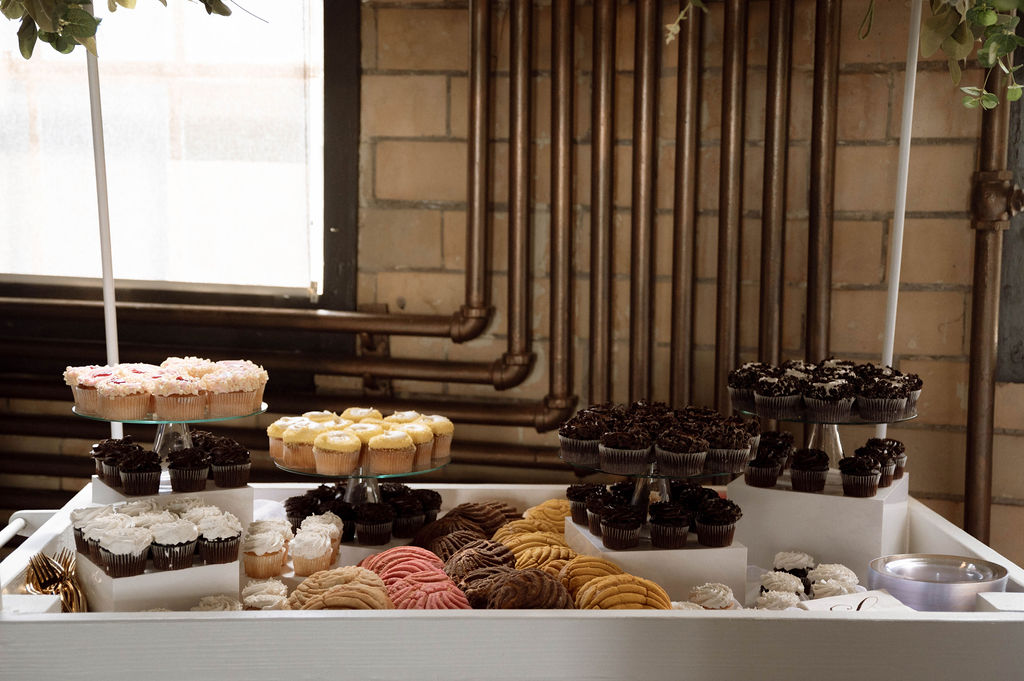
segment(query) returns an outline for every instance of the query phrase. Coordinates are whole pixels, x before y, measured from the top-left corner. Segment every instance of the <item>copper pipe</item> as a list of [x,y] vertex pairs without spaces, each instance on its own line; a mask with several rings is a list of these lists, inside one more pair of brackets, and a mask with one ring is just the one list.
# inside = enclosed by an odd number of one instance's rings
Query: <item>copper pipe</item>
[[487,259],[489,252],[489,232],[487,228],[488,180],[490,161],[488,134],[490,127],[490,51],[491,20],[489,0],[472,0],[470,7],[470,62],[468,107],[469,113],[468,157],[469,155],[466,260],[465,305],[463,309],[475,310],[487,308],[487,302],[490,298],[487,288]]
[[679,39],[678,54],[675,176],[673,216],[673,250],[670,403],[679,408],[690,403],[693,381],[692,369],[693,331],[692,321],[695,271],[697,200],[697,175],[699,117],[700,62],[703,12],[692,11],[684,26],[685,30]]
[[638,0],[636,8],[633,146],[631,271],[630,280],[630,351],[629,394],[631,400],[651,398],[651,373],[653,353],[653,304],[654,282],[653,243],[655,194],[654,173],[657,162],[655,143],[657,132],[656,128],[658,69],[658,47],[661,41],[660,28],[660,3],[655,0]]
[[[551,293],[549,307],[550,341],[549,356],[549,369],[552,396],[564,397],[572,394],[572,352],[573,306],[572,281],[574,268],[572,240],[573,224],[573,207],[572,184],[573,174],[572,151],[574,93],[573,55],[574,51],[574,0],[557,0],[553,6],[552,55],[552,102],[551,197],[550,264]],[[563,365],[568,366],[568,371],[559,371]]]
[[[975,234],[971,314],[967,433],[966,440],[964,526],[969,533],[987,544],[990,538],[993,462],[993,445],[994,413],[1003,232],[1008,226],[1008,215],[989,210],[983,194],[972,202],[972,224]],[[994,175],[998,178],[1007,168],[1008,157],[1009,105],[1005,102],[1006,78],[999,77],[994,91],[1004,103],[983,113],[980,143],[979,170],[975,178],[975,195],[979,194],[979,185]],[[1012,174],[1004,173],[1011,181]]]
[[787,163],[789,114],[793,0],[771,0],[770,13],[765,134],[764,181],[762,208],[759,339],[759,359],[770,364],[780,364],[781,350],[784,268],[784,249],[786,226]]
[[530,299],[528,293],[531,289],[530,264],[530,236],[532,228],[531,203],[531,126],[532,106],[531,73],[532,33],[532,0],[514,0],[512,8],[511,36],[510,111],[509,193],[508,294],[508,345],[510,354],[522,354],[529,351],[530,343]]
[[818,0],[815,21],[814,81],[812,99],[811,166],[809,186],[809,215],[805,355],[807,361],[817,361],[827,356],[829,352],[831,297],[835,157],[841,12],[841,0]]
[[725,388],[729,371],[735,367],[738,355],[738,339],[740,240],[742,221],[745,83],[747,30],[746,4],[741,0],[726,0],[724,28],[721,163],[719,203],[715,371],[715,407],[724,413],[730,413],[731,405]]
[[591,197],[590,310],[589,400],[592,404],[610,401],[612,384],[611,368],[612,348],[612,263],[611,245],[613,237],[614,107],[614,96],[616,37],[616,3],[612,0],[595,0],[593,35]]

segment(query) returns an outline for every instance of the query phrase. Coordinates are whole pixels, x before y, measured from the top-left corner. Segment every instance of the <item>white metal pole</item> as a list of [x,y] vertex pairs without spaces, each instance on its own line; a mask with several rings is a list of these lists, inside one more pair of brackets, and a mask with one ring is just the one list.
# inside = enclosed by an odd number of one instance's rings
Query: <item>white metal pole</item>
[[[903,243],[910,155],[919,40],[922,9],[922,0],[912,0],[909,28],[898,163],[897,182],[893,224],[890,232],[887,275],[888,283],[885,325],[881,360],[884,365],[891,365],[893,360],[897,309]],[[878,424],[876,428],[876,436],[882,438],[886,436],[887,424]]]
[[[96,56],[86,51],[87,56],[88,76],[96,185],[102,269],[102,281],[104,320],[107,364],[113,365],[119,362],[114,282],[113,277],[105,155],[99,82],[98,64]],[[118,422],[110,422],[111,437],[118,438],[123,436],[123,425]]]

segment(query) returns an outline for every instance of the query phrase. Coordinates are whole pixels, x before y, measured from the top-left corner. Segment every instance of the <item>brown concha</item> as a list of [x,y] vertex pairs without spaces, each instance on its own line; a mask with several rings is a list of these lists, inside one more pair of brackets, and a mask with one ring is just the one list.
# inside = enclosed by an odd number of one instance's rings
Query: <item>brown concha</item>
[[580,609],[672,609],[669,597],[662,587],[651,581],[634,575],[624,573],[617,575],[609,575],[591,580],[578,591],[575,600],[576,607]]
[[479,525],[464,517],[457,516],[451,517],[445,515],[437,520],[425,525],[418,530],[412,539],[411,544],[419,547],[429,549],[432,541],[441,536],[460,530],[468,530],[477,532],[480,538],[488,538],[490,534],[484,532]]
[[467,502],[456,506],[446,513],[445,517],[464,518],[478,525],[483,529],[487,536],[491,536],[498,528],[507,523],[508,519],[501,506],[488,503],[477,503]]
[[340,584],[315,595],[306,601],[302,606],[302,610],[320,610],[324,609],[341,610],[362,610],[395,609],[393,604],[385,589],[357,582],[353,582],[346,584]]
[[623,574],[623,570],[616,564],[600,557],[584,555],[579,555],[566,563],[559,573],[559,579],[568,592],[575,598],[582,587],[594,579],[605,576]]
[[532,568],[524,570],[516,570],[504,577],[492,590],[487,601],[486,609],[570,609],[574,607],[572,598],[558,580],[542,570]]
[[327,591],[335,586],[358,583],[384,590],[385,584],[378,575],[371,571],[364,568],[352,566],[346,566],[333,569],[315,572],[300,583],[288,597],[288,602],[291,609],[295,610],[302,609],[304,604],[310,599]]
[[[516,553],[516,568],[520,570],[531,568],[543,569],[549,562],[557,560],[567,561],[577,556],[576,552],[566,546],[557,546],[549,545],[535,547]],[[557,572],[553,576],[557,576]]]
[[457,586],[465,593],[472,608],[477,609],[486,608],[488,599],[492,591],[509,575],[515,572],[515,568],[505,565],[495,565],[470,571],[457,581]]
[[511,567],[515,567],[516,557],[504,544],[492,540],[480,539],[465,545],[445,562],[444,571],[457,583],[466,575],[473,571],[484,567],[504,565]]
[[438,537],[431,542],[428,548],[439,557],[442,561],[446,561],[465,546],[475,541],[482,539],[481,535],[477,532],[472,530],[458,530]]

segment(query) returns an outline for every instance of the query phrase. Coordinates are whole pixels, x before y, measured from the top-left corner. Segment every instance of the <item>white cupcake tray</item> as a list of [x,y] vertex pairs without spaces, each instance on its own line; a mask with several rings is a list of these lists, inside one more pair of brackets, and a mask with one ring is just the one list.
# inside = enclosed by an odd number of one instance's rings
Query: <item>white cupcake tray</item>
[[[831,679],[863,679],[865,675],[898,673],[906,679],[1018,677],[1017,647],[1024,638],[1024,612],[937,613],[892,611],[584,611],[163,612],[60,614],[17,614],[5,598],[0,605],[0,648],[5,680],[52,678],[103,679],[120,670],[143,669],[152,679],[222,678],[226,675],[348,679],[374,678],[520,681],[525,678],[642,679],[656,678],[729,679],[788,679],[825,674]],[[1024,593],[1024,570],[938,516],[918,501],[908,500],[908,552],[970,555],[1003,564],[1009,571],[1008,591]],[[31,554],[74,546],[68,513],[92,501],[88,487],[57,512],[0,564],[0,586],[5,597],[22,591],[25,567]],[[522,508],[564,494],[565,485],[479,486],[427,484],[442,493],[445,509],[458,502],[501,498]],[[316,485],[252,485],[256,500],[282,500]],[[871,650],[849,665],[843,651]]]
[[727,485],[727,496],[738,504],[743,511],[743,518],[737,523],[736,540],[747,546],[749,564],[772,567],[775,553],[784,550],[797,550],[807,552],[820,562],[844,564],[855,572],[862,583],[866,584],[868,562],[877,556],[907,553],[909,538],[908,517],[909,473],[886,488],[880,488],[876,496],[868,498],[844,497],[838,472],[830,472],[824,493],[793,492],[786,475],[773,489],[747,486],[741,476]]

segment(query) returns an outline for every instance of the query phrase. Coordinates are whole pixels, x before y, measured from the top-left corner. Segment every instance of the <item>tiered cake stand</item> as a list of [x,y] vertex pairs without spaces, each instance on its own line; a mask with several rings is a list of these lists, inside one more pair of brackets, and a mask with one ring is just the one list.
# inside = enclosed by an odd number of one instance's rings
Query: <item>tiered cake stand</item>
[[328,480],[348,480],[345,489],[344,501],[355,504],[360,503],[380,501],[379,486],[379,481],[421,475],[442,469],[450,462],[450,458],[432,460],[429,464],[414,466],[411,470],[395,473],[376,473],[366,467],[362,466],[349,475],[323,474],[308,470],[288,467],[275,460],[275,465],[281,470],[299,475]]
[[[175,421],[156,419],[125,420],[118,422],[130,424],[157,425],[157,430],[153,446],[153,450],[163,458],[170,452],[190,447],[192,443],[189,428],[190,424],[203,424],[220,422],[255,416],[266,412],[268,404],[262,401],[260,409],[247,414]],[[73,413],[84,418],[108,423],[114,421],[99,416],[82,413],[76,407],[72,407]]]
[[661,500],[669,500],[669,479],[715,480],[723,484],[727,483],[735,473],[727,472],[710,473],[706,472],[691,476],[672,475],[659,472],[655,463],[649,464],[647,471],[637,474],[626,474],[604,470],[598,465],[589,465],[566,460],[560,453],[560,458],[566,463],[580,470],[624,477],[635,482],[632,500],[634,506],[643,505],[651,490],[656,490]]

